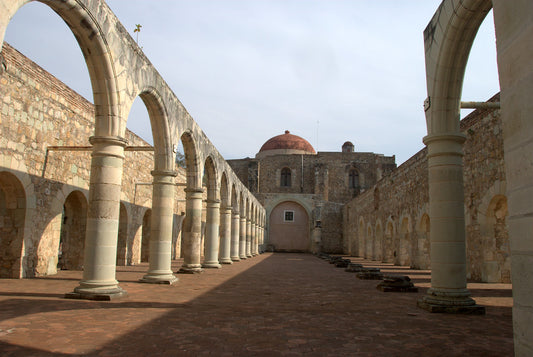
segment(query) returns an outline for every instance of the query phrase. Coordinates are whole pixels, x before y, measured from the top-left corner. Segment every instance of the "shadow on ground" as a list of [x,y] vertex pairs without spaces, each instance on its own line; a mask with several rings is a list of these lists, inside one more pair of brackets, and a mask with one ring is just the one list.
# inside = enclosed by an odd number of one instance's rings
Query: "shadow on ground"
[[[487,316],[471,316],[432,314],[416,308],[416,300],[422,296],[425,288],[418,293],[384,293],[375,289],[378,281],[358,280],[355,276],[311,255],[284,253],[266,254],[199,275],[179,275],[180,281],[172,286],[120,283],[130,294],[119,301],[105,302],[66,300],[58,297],[57,291],[68,291],[78,284],[69,280],[61,281],[61,275],[53,280],[41,279],[0,281],[0,348],[5,356],[91,355],[117,356],[166,355],[170,356],[291,355],[322,356],[330,355],[381,356],[513,356],[511,308],[507,306],[487,306]],[[489,302],[510,297],[510,286],[496,289],[473,289],[473,294]],[[119,280],[135,281],[142,276],[143,266],[122,268],[118,274]],[[420,272],[387,265],[383,269],[400,270],[402,274],[417,276]],[[5,282],[16,282],[7,287]],[[380,264],[368,261],[371,266]],[[67,278],[75,273],[68,271]],[[180,264],[175,262],[173,270]]]

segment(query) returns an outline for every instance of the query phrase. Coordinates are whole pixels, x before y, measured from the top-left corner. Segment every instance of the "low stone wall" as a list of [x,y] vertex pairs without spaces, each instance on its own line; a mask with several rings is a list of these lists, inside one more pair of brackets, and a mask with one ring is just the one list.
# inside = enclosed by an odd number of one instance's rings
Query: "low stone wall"
[[[344,221],[345,253],[402,265],[408,265],[414,268],[425,269],[430,268],[430,251],[429,232],[431,228],[428,209],[428,185],[426,149],[423,149],[374,186],[344,206]],[[507,214],[507,199],[505,195],[505,177],[500,115],[499,110],[477,110],[461,121],[461,130],[468,136],[464,148],[464,183],[467,255],[467,277],[475,281],[498,282],[510,283],[510,254],[506,220]],[[494,101],[500,100],[498,95],[490,99]]]
[[[27,277],[54,274],[58,268],[81,269],[90,172],[90,150],[81,151],[69,150],[64,151],[52,150],[50,146],[90,146],[88,139],[94,132],[94,106],[16,50],[4,43],[2,53],[5,65],[0,69],[0,114],[0,218],[0,277]],[[117,264],[137,264],[141,259],[142,241],[147,242],[149,235],[152,189],[150,185],[152,179],[153,153],[144,151],[127,151],[125,155],[122,184],[120,223],[117,260]],[[185,208],[183,187],[176,187],[174,239],[174,252],[179,252],[179,234]],[[149,146],[146,142],[128,130],[126,137],[129,146]],[[178,170],[177,182],[185,182],[185,170]],[[18,199],[12,198],[17,193]]]

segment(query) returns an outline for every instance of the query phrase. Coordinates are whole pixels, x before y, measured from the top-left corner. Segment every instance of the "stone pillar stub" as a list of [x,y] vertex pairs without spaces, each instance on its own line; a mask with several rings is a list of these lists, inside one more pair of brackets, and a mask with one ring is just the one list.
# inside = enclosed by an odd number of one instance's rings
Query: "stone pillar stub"
[[428,135],[423,139],[428,148],[428,156],[429,209],[431,220],[430,240],[431,244],[431,287],[425,296],[418,301],[418,306],[431,312],[459,313],[472,314],[485,314],[485,308],[476,304],[467,288],[466,273],[466,253],[464,207],[463,170],[462,158],[463,154],[462,146],[466,138],[463,133],[449,133]]
[[151,171],[153,178],[153,193],[152,204],[151,227],[149,246],[149,270],[139,282],[148,283],[171,284],[178,280],[173,274],[171,268],[171,252],[173,221],[173,215],[175,188],[174,178],[178,173],[174,171],[158,170]]
[[109,300],[125,295],[126,291],[119,287],[116,278],[116,263],[121,187],[124,153],[124,149],[127,144],[127,140],[121,137],[109,136],[93,136],[88,139],[93,146],[91,157],[91,167],[87,223],[85,243],[83,278],[73,292],[65,294],[66,298],[98,300]]
[[246,252],[246,236],[247,228],[246,230],[247,224],[247,220],[245,217],[241,217],[240,220],[240,226],[239,247],[239,258],[242,260],[247,259]]
[[219,252],[219,239],[220,217],[220,200],[207,199],[206,216],[206,224],[205,231],[206,229],[205,248],[205,260],[201,267],[205,268],[222,268],[218,260]]
[[232,261],[236,262],[240,261],[239,252],[239,243],[240,221],[240,217],[239,213],[233,213],[232,215],[231,246],[231,253],[230,253]]
[[221,220],[220,245],[219,263],[224,264],[232,264],[233,262],[231,258],[231,233],[232,219],[231,215],[232,211],[232,207],[227,207],[222,208],[220,216]]
[[185,188],[186,200],[186,213],[182,228],[183,259],[183,264],[178,273],[190,274],[203,272],[203,271],[200,261],[200,253],[202,221],[202,206],[203,188]]

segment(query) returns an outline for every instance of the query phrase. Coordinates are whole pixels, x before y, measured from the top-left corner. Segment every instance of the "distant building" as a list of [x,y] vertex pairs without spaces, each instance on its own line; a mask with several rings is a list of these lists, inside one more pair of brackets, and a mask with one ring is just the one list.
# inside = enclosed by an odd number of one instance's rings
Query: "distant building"
[[343,249],[342,224],[342,206],[362,192],[376,184],[376,182],[396,168],[395,158],[373,153],[355,152],[352,142],[343,143],[341,152],[317,152],[307,140],[292,134],[288,130],[283,134],[273,137],[266,141],[254,158],[227,160],[239,178],[266,208],[267,215],[265,244],[266,250],[304,252],[314,252],[320,250],[332,253],[341,253]]

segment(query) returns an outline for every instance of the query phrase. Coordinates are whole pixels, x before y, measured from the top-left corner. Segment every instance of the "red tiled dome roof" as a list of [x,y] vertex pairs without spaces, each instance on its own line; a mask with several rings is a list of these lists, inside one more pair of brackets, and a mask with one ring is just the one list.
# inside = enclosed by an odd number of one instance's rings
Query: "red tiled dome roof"
[[287,129],[284,134],[276,136],[268,140],[261,148],[259,152],[262,152],[270,150],[299,150],[307,152],[310,154],[314,154],[316,153],[314,149],[310,143],[306,140],[298,136],[291,134]]

